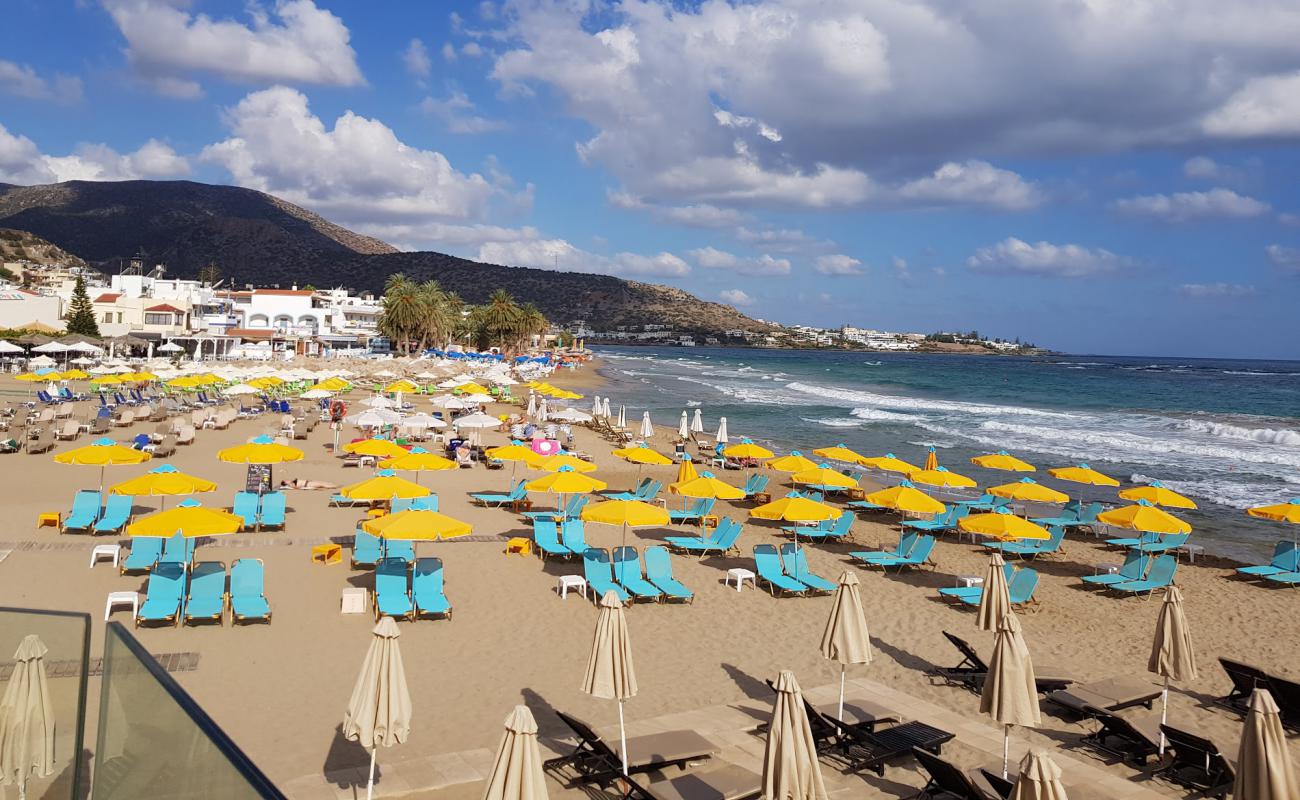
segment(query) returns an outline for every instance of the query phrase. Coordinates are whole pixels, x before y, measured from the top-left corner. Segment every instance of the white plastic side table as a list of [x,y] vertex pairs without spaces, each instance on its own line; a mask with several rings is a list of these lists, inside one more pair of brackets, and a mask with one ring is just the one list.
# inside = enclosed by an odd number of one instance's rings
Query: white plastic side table
[[582,576],[574,575],[561,575],[559,579],[558,593],[560,594],[561,599],[566,599],[568,591],[572,589],[576,591],[585,599],[587,598],[587,581]]
[[89,567],[93,568],[102,557],[106,557],[110,558],[114,567],[118,567],[121,547],[116,544],[100,544],[93,547],[90,559]]
[[138,616],[138,609],[139,597],[137,592],[131,591],[116,591],[108,593],[106,604],[104,617],[105,621],[109,620],[112,611],[115,606],[124,605],[130,605],[133,617]]
[[756,578],[755,573],[747,569],[741,568],[732,568],[727,571],[726,583],[729,585],[734,580],[736,591],[740,592],[745,581],[748,580],[756,589]]

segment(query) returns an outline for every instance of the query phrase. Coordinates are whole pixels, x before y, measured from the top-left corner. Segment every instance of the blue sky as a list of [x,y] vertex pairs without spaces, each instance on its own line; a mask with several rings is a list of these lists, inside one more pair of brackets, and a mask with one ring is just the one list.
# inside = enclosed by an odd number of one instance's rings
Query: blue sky
[[774,321],[911,330],[971,329],[1075,352],[1300,358],[1295,309],[1300,288],[1300,6],[1278,0],[1185,0],[1177,9],[1157,0],[1030,0],[956,5],[938,0],[769,0],[762,2],[584,2],[580,0],[361,3],[320,0],[10,0],[0,38],[0,181],[27,184],[74,179],[187,179],[241,185],[273,193],[404,248],[438,250],[500,263],[597,272],[675,285]]

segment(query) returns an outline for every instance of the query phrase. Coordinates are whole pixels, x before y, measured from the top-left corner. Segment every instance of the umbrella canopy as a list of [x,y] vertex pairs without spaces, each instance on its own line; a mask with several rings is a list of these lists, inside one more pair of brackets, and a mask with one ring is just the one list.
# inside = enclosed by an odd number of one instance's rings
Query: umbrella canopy
[[745,440],[735,445],[731,445],[723,449],[723,455],[733,458],[748,459],[767,459],[772,458],[774,454],[769,450],[748,440]]
[[371,438],[343,444],[342,451],[349,453],[367,456],[390,458],[397,458],[407,455],[409,451],[391,440],[378,438]]
[[500,419],[480,412],[475,413],[462,417],[453,420],[453,425],[458,428],[485,429],[500,427],[502,423]]
[[390,470],[381,470],[373,477],[342,488],[339,493],[350,499],[361,500],[372,500],[409,499],[426,496],[431,493],[430,489],[408,480],[398,477]]
[[679,439],[684,440],[688,439],[690,436],[690,432],[688,412],[684,409],[681,414],[677,434]]
[[610,500],[599,503],[588,505],[581,511],[581,519],[590,522],[613,525],[626,525],[630,527],[645,527],[669,524],[669,514],[663,507],[633,500]]
[[488,778],[483,800],[547,800],[548,796],[542,759],[538,742],[538,730],[534,717],[526,706],[517,705],[505,721],[505,730]]
[[776,695],[765,748],[763,771],[763,797],[775,800],[824,800],[827,794],[821,773],[818,755],[800,688],[792,672],[785,670],[780,673],[775,685]]
[[376,408],[391,409],[396,405],[395,401],[383,396],[376,395],[361,401],[359,404],[369,408]]
[[473,528],[470,524],[434,511],[419,509],[408,509],[364,522],[361,527],[366,532],[385,539],[416,541],[430,541],[459,538],[470,534]]
[[683,452],[680,459],[676,479],[676,483],[685,483],[699,476],[688,453]]
[[1300,498],[1294,498],[1285,503],[1251,508],[1246,511],[1248,515],[1257,518],[1300,525]]
[[981,691],[980,712],[991,716],[994,721],[1004,725],[1004,778],[1009,765],[1009,745],[1010,725],[1034,727],[1041,723],[1036,684],[1031,657],[1022,636],[1020,623],[1013,614],[1008,613],[1003,617],[998,626],[988,672]]
[[410,732],[412,705],[398,642],[400,631],[392,618],[384,616],[372,630],[373,637],[344,715],[342,733],[346,740],[356,741],[371,752],[371,757],[368,797],[372,794],[376,749],[405,742]]
[[380,408],[364,411],[358,414],[346,416],[344,421],[359,427],[379,427],[397,424],[403,421],[402,415],[394,410]]
[[827,463],[813,468],[796,472],[791,477],[792,483],[841,488],[854,488],[858,485],[855,479],[832,468]]
[[440,419],[422,412],[408,416],[401,417],[399,424],[404,428],[438,429],[446,427],[447,423]]
[[721,417],[719,421],[719,427],[715,439],[717,443],[725,444],[729,441],[727,419],[726,417]]
[[549,492],[557,494],[584,494],[605,489],[607,485],[604,481],[575,471],[569,467],[562,467],[557,471],[546,475],[529,482],[525,486],[527,490]]
[[1003,558],[999,552],[993,552],[986,570],[979,605],[977,609],[977,628],[987,631],[997,631],[998,626],[1004,617],[1012,612]]
[[819,464],[804,456],[798,451],[792,451],[789,455],[773,458],[766,463],[767,467],[774,470],[791,473],[797,473],[816,469]]
[[705,429],[702,418],[702,410],[699,408],[695,408],[690,426],[690,431],[696,433],[703,433]]
[[1192,529],[1190,524],[1144,501],[1140,501],[1136,504],[1106,511],[1098,515],[1098,520],[1107,525],[1144,532],[1157,533],[1170,533],[1174,534],[1189,533]]
[[332,396],[332,392],[325,389],[314,388],[304,391],[298,396],[303,399],[320,399],[327,398]]
[[640,428],[640,436],[644,439],[648,439],[654,436],[654,430],[649,411],[643,412],[642,422]]
[[1019,481],[987,488],[987,493],[1015,500],[1051,503],[1063,503],[1069,501],[1069,496],[1063,493],[1037,483],[1032,478],[1024,478]]
[[569,407],[549,415],[551,420],[574,423],[584,423],[592,421],[592,415],[574,408]]
[[838,518],[841,512],[833,507],[802,497],[785,497],[757,507],[750,511],[750,516],[758,519],[777,520],[792,522],[816,522]]
[[836,445],[813,450],[813,455],[823,458],[853,463],[859,462],[866,457],[849,448],[845,444],[841,443]]
[[905,474],[920,471],[920,467],[909,463],[898,458],[892,453],[878,457],[870,457],[859,459],[858,463],[863,466],[874,469]]
[[457,468],[456,462],[417,447],[407,451],[403,450],[402,454],[379,462],[381,468],[405,471],[435,471],[453,469]]
[[967,488],[977,486],[976,481],[966,476],[951,472],[944,467],[940,466],[933,469],[920,470],[909,474],[908,479],[914,483],[942,487],[958,487]]
[[305,455],[302,450],[275,442],[273,438],[268,436],[260,436],[247,443],[218,451],[217,456],[222,462],[252,464],[277,464],[302,460]]
[[1061,780],[1061,771],[1044,750],[1034,750],[1027,754],[1021,762],[1019,774],[1008,800],[1069,800]]
[[214,491],[217,487],[216,483],[183,473],[170,464],[161,464],[143,475],[112,486],[110,490],[113,494],[133,496],[175,496]]
[[235,534],[240,531],[245,523],[242,517],[219,509],[203,507],[195,500],[186,500],[174,508],[150,514],[128,525],[125,533],[132,537],[170,537],[177,534],[189,538]]
[[486,449],[486,454],[489,458],[507,462],[523,462],[530,467],[536,468],[542,463],[543,457],[539,455],[528,446],[518,443]]
[[917,489],[908,481],[904,481],[896,486],[880,490],[867,495],[865,499],[869,502],[902,512],[939,514],[946,510],[946,506],[942,503]]
[[998,508],[994,512],[969,515],[957,521],[959,529],[965,532],[994,537],[1005,540],[1010,539],[1028,539],[1047,540],[1052,535],[1044,528],[1028,520],[1015,515],[1005,508]]
[[[1164,679],[1161,699],[1162,703],[1161,720],[1163,725],[1167,720],[1169,685],[1171,681],[1193,681],[1197,676],[1196,658],[1189,627],[1183,609],[1181,590],[1176,586],[1170,586],[1166,590],[1157,623],[1152,649],[1148,663],[1148,670]],[[1165,742],[1162,734],[1159,752],[1163,755]]]
[[31,776],[48,777],[54,774],[55,717],[43,659],[49,650],[37,636],[28,634],[24,637],[14,655],[14,665],[3,696],[0,700],[0,785],[17,785],[20,797],[25,797],[26,784]]
[[151,459],[151,454],[122,445],[109,438],[102,438],[88,445],[55,455],[54,459],[57,463],[64,464],[102,467],[139,464]]
[[1073,466],[1048,469],[1049,474],[1061,480],[1088,485],[1103,486],[1119,486],[1119,481],[1095,470],[1085,463]]
[[936,448],[932,446],[928,448],[926,458],[923,467],[923,471],[933,471],[938,469],[939,467]]
[[742,499],[745,495],[743,490],[718,479],[707,471],[699,474],[696,478],[680,483],[673,483],[669,485],[670,492],[681,496],[695,498],[712,498],[728,500]]
[[540,469],[550,472],[557,472],[562,469],[567,468],[575,472],[588,473],[596,471],[597,467],[593,462],[583,460],[570,454],[557,454],[542,459],[537,465]]
[[1146,501],[1153,505],[1175,508],[1196,509],[1197,506],[1195,502],[1175,491],[1166,487],[1163,483],[1157,480],[1152,482],[1148,485],[1128,488],[1117,493],[1120,498],[1133,501]]
[[821,652],[825,658],[839,663],[841,667],[840,695],[837,719],[843,721],[846,667],[850,664],[870,664],[872,656],[868,629],[861,601],[858,578],[855,573],[847,570],[840,575],[831,611],[821,642]]
[[1017,472],[1032,472],[1037,470],[1033,465],[1014,456],[1003,450],[996,453],[977,456],[970,459],[971,463],[984,468]]
[[0,340],[0,353],[11,354],[24,352],[23,348],[7,340]]
[[241,383],[227,387],[223,390],[223,394],[229,396],[237,396],[258,394],[262,391],[254,386],[245,383]]
[[619,448],[613,451],[613,455],[624,459],[632,463],[660,466],[673,464],[673,460],[647,447],[638,447]]
[[623,702],[636,695],[638,690],[634,669],[629,633],[622,604],[613,591],[607,591],[602,598],[588,662],[581,687],[583,692],[598,698],[619,700],[619,708],[622,767],[625,776],[628,770],[626,740],[623,716]]
[[1300,784],[1289,754],[1279,709],[1269,690],[1256,687],[1251,696],[1238,750],[1235,779],[1232,796],[1241,800],[1286,800],[1300,796]]

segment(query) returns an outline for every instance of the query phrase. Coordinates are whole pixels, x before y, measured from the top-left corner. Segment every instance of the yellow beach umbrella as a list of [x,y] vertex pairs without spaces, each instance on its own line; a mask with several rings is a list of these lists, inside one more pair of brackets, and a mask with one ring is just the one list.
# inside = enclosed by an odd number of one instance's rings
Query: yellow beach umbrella
[[1159,480],[1152,482],[1148,485],[1128,488],[1120,491],[1117,495],[1121,498],[1132,501],[1139,501],[1144,500],[1154,505],[1174,508],[1197,509],[1195,502],[1175,491],[1164,486]]
[[408,509],[364,522],[361,527],[367,533],[390,540],[427,541],[458,538],[468,535],[472,532],[472,525],[434,511]]
[[451,460],[417,447],[409,451],[404,451],[402,455],[384,459],[378,463],[381,468],[415,472],[448,470],[458,468],[457,462]]
[[832,468],[827,463],[794,473],[791,477],[792,483],[799,484],[812,485],[846,489],[855,487],[859,484],[855,479]]
[[275,442],[273,438],[268,436],[258,436],[250,442],[218,451],[217,456],[219,460],[229,463],[258,464],[277,464],[302,460],[306,456],[302,450]]
[[72,369],[62,373],[60,377],[64,380],[82,380],[89,378],[89,374],[80,369]]
[[592,523],[621,526],[623,530],[623,542],[626,543],[626,534],[629,527],[641,527],[664,526],[670,524],[670,517],[666,509],[640,501],[610,500],[586,506],[579,515],[582,520]]
[[958,521],[958,527],[963,531],[1006,540],[1011,539],[1029,539],[1044,540],[1050,538],[1050,533],[1043,527],[1011,513],[1006,508],[1001,508],[992,513],[975,514],[964,517]]
[[1074,466],[1048,469],[1049,474],[1061,480],[1088,485],[1103,486],[1120,486],[1119,481],[1091,468],[1085,462]]
[[1265,506],[1254,507],[1247,510],[1247,514],[1252,517],[1274,521],[1300,525],[1300,498],[1293,498],[1289,502]]
[[514,443],[487,449],[486,454],[489,458],[509,462],[523,462],[532,467],[538,466],[544,458],[526,445]]
[[[92,379],[90,382],[93,385],[105,386],[110,385],[115,385],[121,383],[122,379],[116,375],[103,375]],[[21,379],[20,375],[17,379]]]
[[804,456],[798,451],[794,451],[787,455],[770,459],[765,463],[768,468],[783,472],[794,473],[816,469],[818,464]]
[[724,455],[731,458],[748,459],[768,459],[774,456],[773,452],[765,448],[750,441],[746,440],[737,444],[726,447],[723,451]]
[[928,448],[926,458],[923,467],[923,471],[933,471],[938,469],[939,465],[936,448],[932,446]]
[[152,372],[144,371],[139,371],[141,372],[132,373],[132,379],[138,381],[150,381],[157,380],[158,376]]
[[570,454],[558,454],[541,459],[537,466],[548,472],[556,472],[566,468],[579,473],[588,473],[593,472],[598,468],[594,463],[580,459]]
[[893,453],[888,453],[884,456],[863,458],[858,461],[860,465],[879,470],[908,474],[919,471],[919,467],[897,458]]
[[373,477],[342,488],[339,493],[348,499],[377,501],[395,499],[410,499],[427,496],[431,493],[430,489],[395,475],[391,470],[381,470]]
[[111,487],[110,492],[114,494],[133,496],[176,496],[215,491],[217,487],[216,483],[181,472],[175,467],[169,464],[162,464],[141,476],[122,482]]
[[1033,472],[1037,469],[1031,464],[1020,459],[1003,450],[996,453],[982,455],[970,458],[971,463],[984,468],[1018,472]]
[[818,522],[838,518],[842,512],[832,507],[804,497],[786,497],[758,506],[750,511],[750,516],[758,519],[779,520],[794,522]]
[[47,380],[47,376],[39,375],[33,372],[26,373],[22,373],[15,376],[15,380],[23,382],[38,382]]
[[886,507],[903,513],[934,514],[944,513],[946,506],[913,486],[911,482],[906,480],[897,485],[868,494],[865,498],[867,502]]
[[390,383],[384,387],[384,391],[388,393],[410,393],[418,391],[419,385],[407,379],[401,379]]
[[699,474],[696,478],[680,483],[673,483],[669,485],[669,492],[685,497],[696,498],[712,498],[730,500],[740,499],[744,497],[744,492],[739,488],[718,479],[707,471]]
[[462,393],[484,395],[490,394],[488,389],[474,382],[467,382],[467,383],[457,386],[456,390]]
[[1015,500],[1051,503],[1063,503],[1069,501],[1069,496],[1063,493],[1046,486],[1039,484],[1030,478],[1024,478],[1017,482],[990,487],[986,493]]
[[397,458],[407,455],[409,451],[391,440],[379,438],[371,438],[353,442],[343,445],[342,450],[345,452],[359,455],[386,458]]
[[234,534],[240,531],[245,523],[242,517],[218,509],[208,508],[191,499],[184,501],[175,508],[148,515],[127,526],[126,535],[133,537],[170,537],[179,533],[186,538]]
[[321,381],[312,386],[311,388],[325,391],[334,392],[342,391],[348,388],[349,384],[341,378],[336,377],[332,377]]
[[675,482],[680,483],[684,483],[698,477],[698,473],[691,459],[688,454],[683,453],[679,465]]
[[102,438],[88,445],[55,455],[54,459],[56,463],[74,465],[100,467],[100,476],[99,489],[103,491],[104,468],[114,466],[139,464],[151,460],[151,454],[122,445],[109,438]]
[[813,455],[824,458],[852,463],[858,462],[866,457],[849,448],[845,444],[841,443],[833,446],[816,449],[812,451]]
[[967,488],[977,486],[976,481],[968,477],[948,471],[945,467],[938,467],[933,469],[928,469],[910,473],[907,478],[914,483],[940,487],[960,487]]
[[562,467],[559,471],[553,472],[525,484],[525,488],[530,491],[538,491],[559,494],[583,494],[607,488],[607,484],[601,480],[575,471],[568,467]]
[[1190,524],[1142,500],[1136,504],[1110,510],[1098,515],[1098,521],[1112,526],[1144,532],[1167,534],[1191,533],[1192,528]]
[[632,463],[657,466],[668,465],[674,463],[672,459],[648,447],[639,447],[618,448],[611,453]]

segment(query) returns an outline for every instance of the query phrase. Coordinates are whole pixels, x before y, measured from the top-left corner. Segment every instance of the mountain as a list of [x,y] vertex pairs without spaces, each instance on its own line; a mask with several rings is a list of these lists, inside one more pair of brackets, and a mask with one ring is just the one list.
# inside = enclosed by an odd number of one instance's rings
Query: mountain
[[0,228],[0,262],[16,262],[21,261],[43,265],[65,265],[82,267],[86,266],[84,260],[29,232],[5,228]]
[[200,268],[212,262],[234,283],[335,286],[380,292],[387,276],[398,271],[418,280],[436,280],[471,303],[484,302],[496,288],[505,288],[521,301],[535,303],[551,320],[563,323],[580,319],[600,330],[655,323],[686,331],[716,333],[731,329],[764,330],[771,327],[722,304],[704,301],[680,289],[608,276],[484,264],[436,252],[401,252],[380,240],[353,232],[269,194],[241,188],[180,181],[71,182],[25,187],[0,184],[0,225],[29,232],[112,272],[143,248],[147,265],[163,262],[174,277],[197,277]]

